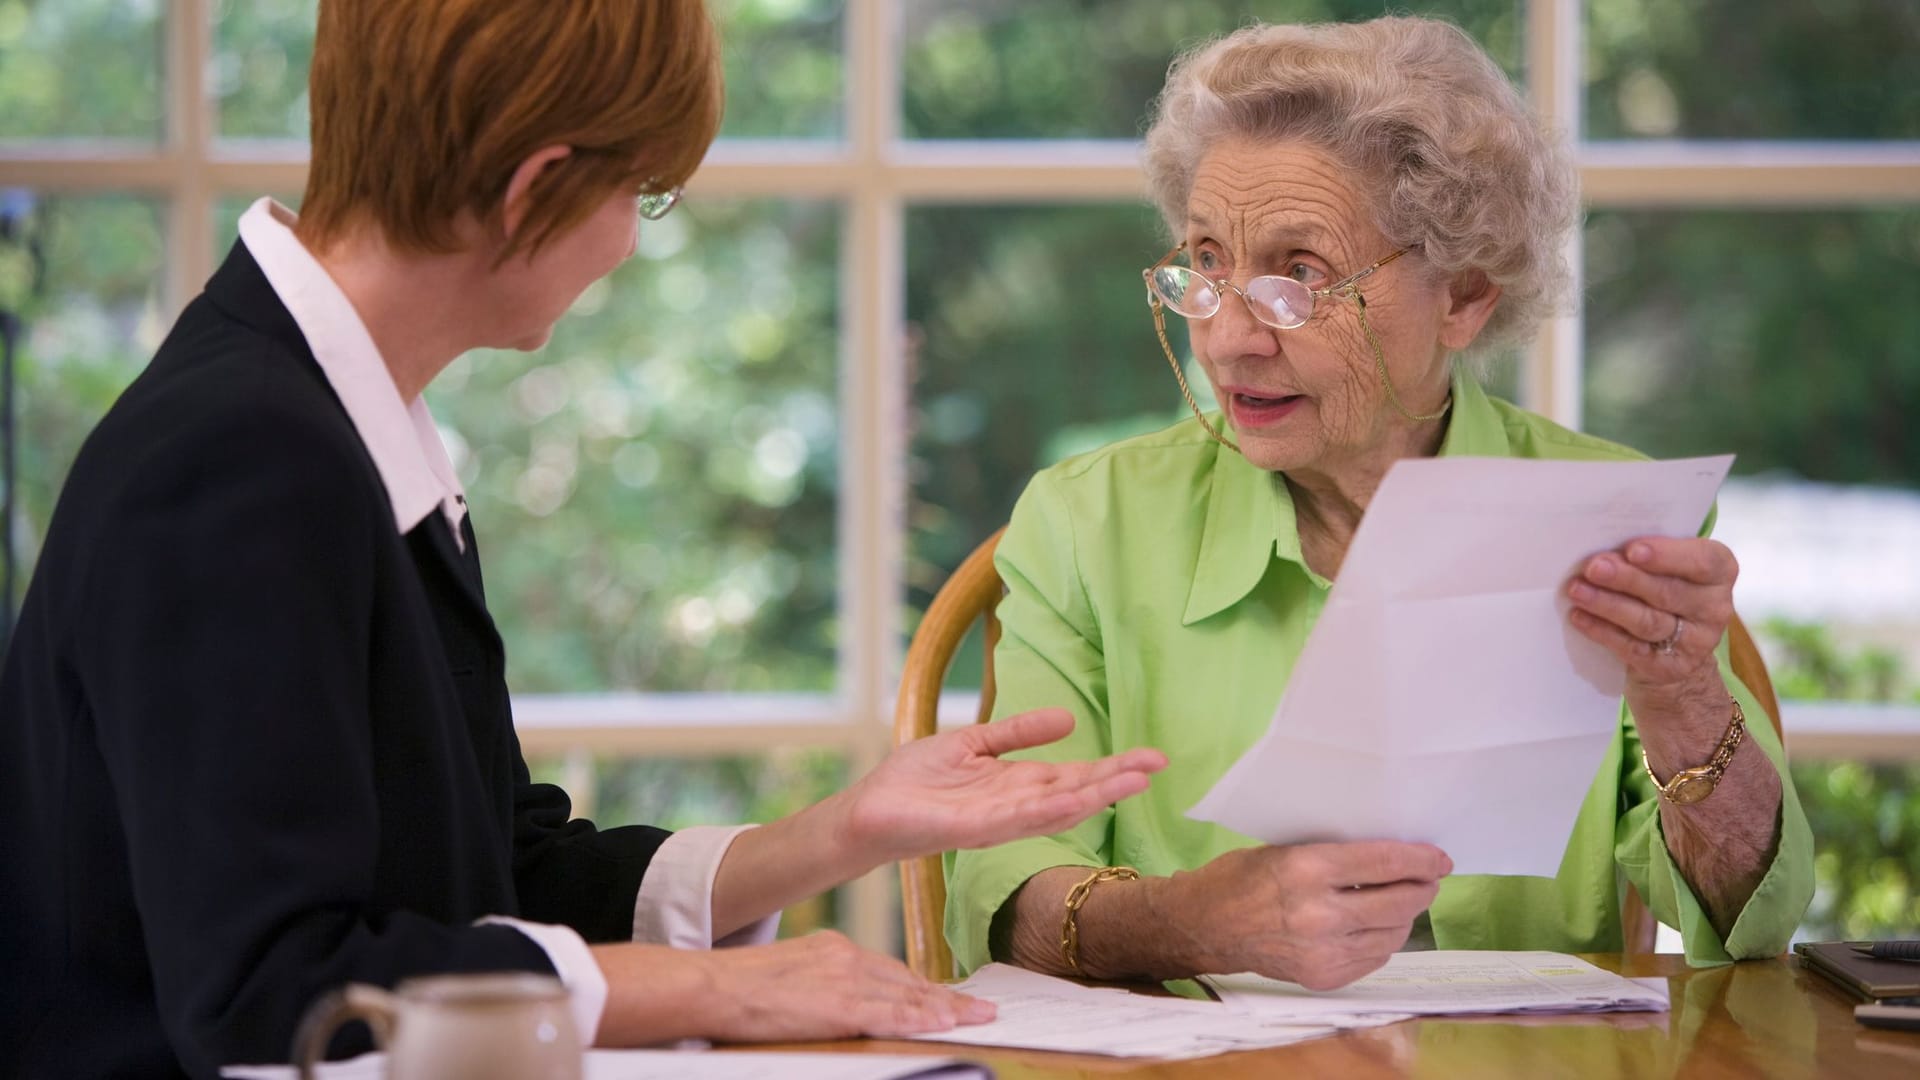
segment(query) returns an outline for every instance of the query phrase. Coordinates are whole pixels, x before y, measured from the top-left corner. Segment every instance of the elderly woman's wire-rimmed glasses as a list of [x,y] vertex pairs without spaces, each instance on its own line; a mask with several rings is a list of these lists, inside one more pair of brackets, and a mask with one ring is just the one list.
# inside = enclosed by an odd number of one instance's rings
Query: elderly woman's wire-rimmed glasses
[[1268,274],[1251,278],[1243,289],[1227,280],[1211,278],[1194,269],[1172,263],[1187,247],[1182,241],[1153,266],[1143,271],[1158,339],[1189,406],[1211,436],[1220,443],[1237,450],[1200,410],[1165,334],[1163,306],[1189,319],[1209,319],[1221,309],[1224,291],[1239,295],[1259,323],[1281,330],[1295,329],[1307,323],[1318,299],[1355,300],[1362,329],[1372,349],[1378,373],[1393,407],[1412,422],[1425,422],[1445,416],[1451,401],[1434,414],[1414,415],[1402,405],[1387,373],[1382,349],[1365,316],[1366,300],[1357,287],[1359,282],[1408,252],[1403,248],[1332,284],[1316,290],[1293,278]]
[[677,186],[666,191],[658,192],[643,192],[636,197],[636,208],[640,217],[650,221],[660,220],[678,204],[683,195],[683,188]]

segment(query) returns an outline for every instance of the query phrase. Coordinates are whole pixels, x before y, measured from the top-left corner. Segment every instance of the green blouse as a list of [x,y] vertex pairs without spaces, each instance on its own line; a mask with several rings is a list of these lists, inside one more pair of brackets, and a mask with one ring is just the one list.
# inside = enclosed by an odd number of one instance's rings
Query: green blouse
[[[1159,746],[1172,760],[1147,791],[1058,835],[947,855],[946,934],[963,973],[989,961],[989,924],[1010,895],[1032,875],[1055,866],[1129,865],[1154,876],[1196,867],[1254,840],[1184,815],[1264,732],[1332,584],[1304,565],[1290,493],[1282,478],[1213,443],[1192,419],[1157,434],[1123,441],[1038,473],[1016,507],[995,561],[1009,591],[999,608],[1004,634],[995,654],[996,717],[1050,705],[1071,708],[1079,722],[1069,739],[1029,754],[1042,759],[1089,758],[1131,746]],[[1601,759],[1556,878],[1455,875],[1444,882],[1430,914],[1437,948],[1609,952],[1624,948],[1619,905],[1630,880],[1660,920],[1682,931],[1688,959],[1697,966],[1780,953],[1813,895],[1813,851],[1809,826],[1786,774],[1781,744],[1754,697],[1729,671],[1722,641],[1721,672],[1751,719],[1750,735],[1784,776],[1779,841],[1773,863],[1723,942],[1664,846],[1654,787],[1642,768],[1638,735],[1623,704],[1619,734]],[[1567,459],[1639,459],[1632,450],[1574,432],[1485,394],[1471,378],[1458,378],[1442,455]]]

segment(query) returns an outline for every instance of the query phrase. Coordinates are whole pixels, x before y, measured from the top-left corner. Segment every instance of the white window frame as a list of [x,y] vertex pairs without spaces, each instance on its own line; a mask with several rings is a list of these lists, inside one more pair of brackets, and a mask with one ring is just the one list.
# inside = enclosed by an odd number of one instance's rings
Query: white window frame
[[[899,419],[909,408],[909,388],[897,346],[904,341],[905,214],[913,204],[1132,201],[1144,198],[1136,145],[1130,141],[909,142],[899,139],[899,6],[890,0],[846,0],[844,139],[830,141],[730,140],[717,144],[688,187],[701,198],[826,198],[844,206],[841,275],[839,602],[842,630],[835,695],[526,695],[515,700],[523,744],[530,753],[561,753],[582,804],[592,805],[592,754],[753,755],[774,746],[822,748],[844,753],[856,775],[887,753],[901,653],[907,438]],[[155,197],[167,206],[166,305],[177,312],[216,268],[213,210],[220,197],[303,189],[306,147],[298,142],[220,141],[205,77],[211,55],[210,0],[170,0],[165,14],[166,133],[160,145],[41,143],[0,145],[0,184],[54,192],[126,192]],[[1588,208],[1712,206],[1844,206],[1920,202],[1920,143],[1574,142],[1576,159]],[[1920,759],[1920,709],[1794,703],[1790,729],[1796,758]],[[1525,0],[1526,89],[1546,117],[1571,134],[1581,132],[1580,0]],[[1521,380],[1521,403],[1573,427],[1581,420],[1581,335],[1578,315],[1553,320],[1530,349]],[[897,940],[890,868],[852,884],[847,895],[849,932],[867,945],[892,950]],[[1580,236],[1569,241],[1570,263],[1581,267]]]

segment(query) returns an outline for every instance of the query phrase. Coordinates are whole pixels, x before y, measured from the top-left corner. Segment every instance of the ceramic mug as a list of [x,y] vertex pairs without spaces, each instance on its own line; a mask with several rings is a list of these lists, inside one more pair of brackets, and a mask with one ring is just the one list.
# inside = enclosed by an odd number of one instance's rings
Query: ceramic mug
[[335,1031],[349,1020],[363,1020],[372,1029],[377,1046],[388,1054],[387,1075],[391,1080],[582,1080],[583,1052],[568,1004],[568,992],[555,977],[527,973],[434,975],[405,980],[392,992],[364,984],[351,984],[318,1000],[302,1019],[294,1044],[301,1080],[310,1080]]

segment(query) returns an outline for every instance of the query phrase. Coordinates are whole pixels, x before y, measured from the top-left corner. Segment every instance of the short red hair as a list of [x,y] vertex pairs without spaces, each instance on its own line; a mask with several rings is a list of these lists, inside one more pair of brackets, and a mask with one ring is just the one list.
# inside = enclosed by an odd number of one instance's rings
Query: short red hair
[[564,143],[575,152],[541,174],[530,191],[527,212],[506,254],[531,250],[582,221],[616,189],[663,191],[683,184],[696,168],[720,126],[722,87],[717,35],[701,0],[321,0],[311,77],[312,159],[298,230],[307,245],[322,250],[353,226],[372,225],[398,250],[443,253],[456,249],[453,224],[463,213],[494,221],[517,165],[543,147]]

